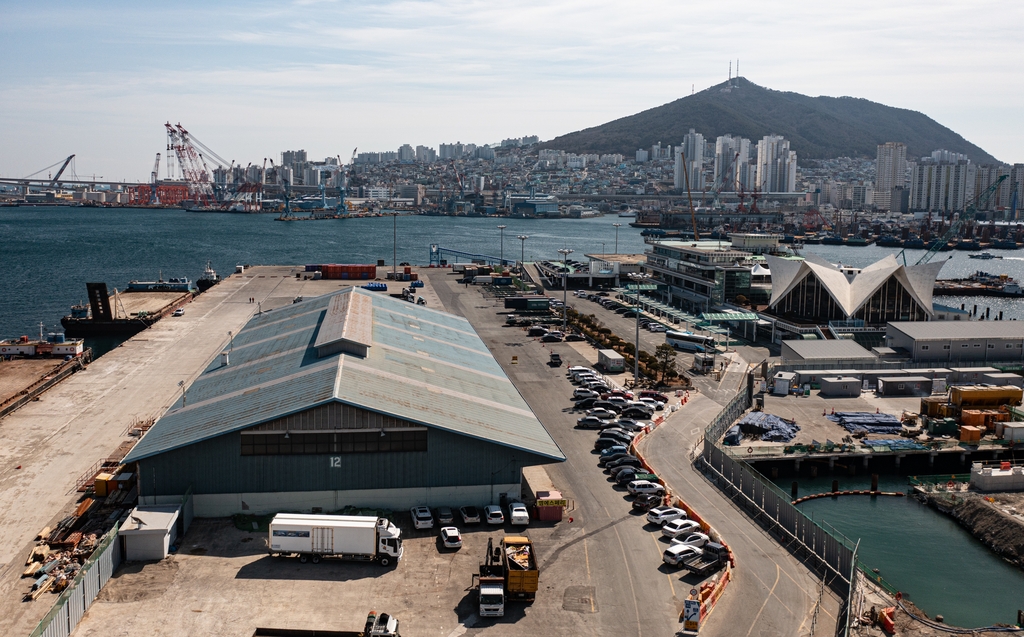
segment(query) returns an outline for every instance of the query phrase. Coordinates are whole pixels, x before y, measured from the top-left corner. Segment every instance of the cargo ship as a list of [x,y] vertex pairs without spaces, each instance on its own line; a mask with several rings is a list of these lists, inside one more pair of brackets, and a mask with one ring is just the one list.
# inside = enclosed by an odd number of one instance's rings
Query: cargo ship
[[90,303],[73,305],[70,314],[60,320],[69,338],[108,336],[134,336],[189,302],[197,291],[187,277],[149,282],[132,281],[124,292],[118,292],[116,287],[113,294],[108,294],[106,283],[86,283]]

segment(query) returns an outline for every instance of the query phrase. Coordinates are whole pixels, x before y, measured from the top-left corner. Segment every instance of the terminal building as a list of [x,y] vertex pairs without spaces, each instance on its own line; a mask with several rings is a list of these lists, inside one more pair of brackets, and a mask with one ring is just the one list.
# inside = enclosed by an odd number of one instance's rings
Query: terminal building
[[915,322],[892,322],[886,328],[886,345],[918,362],[1002,363],[1024,364],[1024,321],[982,321],[956,322],[936,321],[927,323]]
[[256,315],[135,446],[124,461],[137,464],[141,505],[177,503],[191,493],[195,515],[202,517],[283,511],[337,511],[348,505],[384,508],[497,503],[502,495],[519,498],[523,467],[565,461],[564,456],[466,319],[355,287]]
[[944,262],[940,261],[914,266],[900,265],[892,254],[864,268],[839,267],[810,252],[802,261],[771,256],[766,257],[772,277],[772,293],[768,308],[762,317],[774,323],[774,340],[805,337],[854,338],[863,345],[871,347],[882,345],[886,323],[897,321],[909,322],[932,321],[938,318],[932,299],[935,280]]

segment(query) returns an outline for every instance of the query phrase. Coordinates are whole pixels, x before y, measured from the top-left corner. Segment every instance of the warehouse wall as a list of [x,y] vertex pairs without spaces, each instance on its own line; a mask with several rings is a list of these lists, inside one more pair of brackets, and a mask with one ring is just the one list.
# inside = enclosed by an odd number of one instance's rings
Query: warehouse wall
[[202,496],[214,494],[357,491],[387,489],[417,489],[498,484],[519,485],[522,466],[549,463],[549,459],[479,440],[431,428],[428,432],[428,450],[424,452],[390,452],[308,455],[241,456],[241,434],[236,432],[139,461],[140,496],[180,496],[191,486],[196,497],[197,516]]

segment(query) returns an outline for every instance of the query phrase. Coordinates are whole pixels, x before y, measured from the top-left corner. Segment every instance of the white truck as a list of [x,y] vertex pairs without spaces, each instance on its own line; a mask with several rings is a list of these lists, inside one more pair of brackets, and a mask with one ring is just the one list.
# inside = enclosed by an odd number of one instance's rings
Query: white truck
[[271,556],[298,556],[300,562],[318,563],[322,557],[331,556],[349,560],[376,561],[384,567],[403,556],[401,530],[387,519],[370,516],[356,516],[278,513],[269,525],[269,552]]
[[606,373],[616,373],[623,372],[625,368],[625,361],[624,357],[614,350],[608,349],[602,349],[598,351],[598,366],[602,367]]

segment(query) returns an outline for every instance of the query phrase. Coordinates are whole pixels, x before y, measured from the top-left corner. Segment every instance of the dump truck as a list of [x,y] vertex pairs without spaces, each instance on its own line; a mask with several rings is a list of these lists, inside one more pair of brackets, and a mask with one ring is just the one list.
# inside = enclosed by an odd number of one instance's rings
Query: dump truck
[[474,586],[478,592],[479,610],[480,617],[500,617],[504,615],[505,600],[534,601],[539,585],[539,572],[532,542],[525,536],[505,536],[498,547],[494,547],[492,538],[488,540],[487,552],[484,563],[480,564],[479,573],[474,575]]
[[708,542],[703,548],[702,553],[681,563],[682,567],[699,576],[705,576],[722,567],[728,559],[729,555],[728,549],[721,544],[713,542]]
[[401,530],[384,517],[277,513],[270,524],[268,550],[271,556],[297,556],[302,563],[309,561],[317,564],[324,556],[350,560],[375,561],[384,566],[400,559],[404,551],[401,538]]

